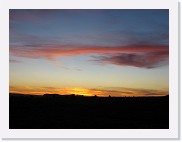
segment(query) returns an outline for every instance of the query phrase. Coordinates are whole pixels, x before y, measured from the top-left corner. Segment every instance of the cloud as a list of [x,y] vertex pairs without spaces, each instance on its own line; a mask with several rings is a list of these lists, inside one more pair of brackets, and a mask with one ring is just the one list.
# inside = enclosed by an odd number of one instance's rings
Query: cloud
[[12,59],[10,59],[9,62],[12,63],[20,63],[20,61]]
[[11,21],[28,22],[36,22],[40,20],[40,18],[46,18],[46,16],[50,16],[54,14],[57,14],[55,13],[59,10],[52,10],[46,9],[48,10],[40,9],[42,10],[38,9],[27,9],[29,10],[21,9],[10,9],[9,12],[10,14],[9,15],[10,23]]
[[159,90],[149,89],[133,88],[117,87],[105,87],[107,88],[99,89],[103,91],[105,95],[109,95],[110,93],[110,95],[119,96],[163,96],[168,94],[168,91],[166,90]]
[[16,87],[12,86],[9,86],[10,89],[14,89]]
[[43,45],[39,46],[28,47],[22,46],[17,46],[11,47],[10,52],[12,54],[16,56],[22,57],[35,58],[47,58],[47,59],[60,56],[87,54],[91,54],[96,53],[100,54],[107,53],[112,53],[135,52],[154,52],[158,51],[161,52],[166,52],[169,50],[167,46],[153,45],[146,45],[122,46],[99,46],[82,46],[64,45]]
[[138,53],[124,53],[114,54],[106,56],[101,56],[95,57],[99,59],[95,60],[102,64],[111,64],[121,66],[131,66],[145,68],[151,69],[149,68],[154,68],[166,65],[168,64],[168,56],[169,56],[167,51],[163,52],[164,51],[160,52]]
[[97,59],[92,61],[96,61],[102,64],[111,64],[121,66],[130,66],[146,68],[153,68],[162,66],[168,64],[169,49],[168,46],[156,45],[140,45],[118,46],[84,46],[62,45],[53,45],[49,44],[51,45],[32,46],[28,47],[20,46],[14,46],[10,48],[10,54],[19,57],[33,58],[34,59],[42,58],[46,59],[50,61],[54,61],[56,57],[67,56],[73,56],[85,54],[95,55],[96,54],[98,56],[91,56]]
[[[146,10],[145,13],[142,9],[143,16],[146,16],[146,11],[153,17],[153,14],[166,14],[161,16],[166,17],[166,21],[153,18],[144,17],[137,19],[135,19],[135,23],[141,23],[137,24],[130,23],[131,19],[124,16],[122,14],[131,14],[131,10],[125,13],[126,10],[74,10],[68,9],[56,10],[44,9],[40,10],[36,9],[9,9],[10,28],[10,54],[19,57],[23,57],[37,59],[46,59],[55,63],[55,58],[63,56],[75,56],[84,54],[88,55],[92,54],[93,55],[97,54],[95,61],[105,64],[112,64],[120,66],[130,66],[148,68],[152,68],[161,66],[167,63],[168,59],[169,30],[168,25],[168,10]],[[104,16],[109,16],[104,24],[99,25],[99,30],[94,31],[92,28],[87,28],[85,30],[83,25],[84,33],[85,34],[81,34],[83,31],[77,30],[79,29],[76,25],[76,31],[74,31],[74,25],[72,28],[74,32],[68,30],[68,33],[64,34],[65,29],[58,35],[56,34],[62,26],[66,28],[71,23],[76,22],[89,16],[94,17],[100,14]],[[38,34],[36,33],[55,24],[47,34]],[[32,32],[36,35],[28,35],[29,30],[24,30],[28,27],[33,30],[37,30],[37,32]],[[111,26],[117,27],[108,30],[108,21],[111,22]],[[136,15],[141,14],[141,10],[132,10]],[[139,20],[145,18],[151,22],[144,23]],[[113,18],[118,16],[118,19]],[[121,17],[118,15],[120,12]],[[55,33],[54,28],[57,32]],[[114,12],[119,12],[118,14]]]

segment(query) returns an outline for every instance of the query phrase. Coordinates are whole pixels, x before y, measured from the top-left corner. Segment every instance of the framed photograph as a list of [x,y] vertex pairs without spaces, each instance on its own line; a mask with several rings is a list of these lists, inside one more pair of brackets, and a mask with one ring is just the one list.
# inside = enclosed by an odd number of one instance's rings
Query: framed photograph
[[0,10],[1,32],[2,38],[0,39],[1,46],[0,59],[2,67],[1,72],[1,111],[2,115],[1,120],[2,125],[3,139],[39,138],[60,139],[174,139],[179,139],[179,129],[178,68],[178,1],[170,0],[149,1],[143,0],[116,0],[99,2],[95,0],[84,1],[80,0],[75,1],[67,0],[35,1],[37,0],[27,1],[17,0],[15,1],[5,0],[1,2]]

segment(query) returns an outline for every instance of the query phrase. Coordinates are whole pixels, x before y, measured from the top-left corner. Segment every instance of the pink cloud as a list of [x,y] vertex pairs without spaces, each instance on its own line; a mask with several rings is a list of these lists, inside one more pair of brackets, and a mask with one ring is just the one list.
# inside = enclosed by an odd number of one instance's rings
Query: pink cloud
[[108,56],[102,56],[98,57],[98,61],[102,64],[111,64],[121,66],[130,66],[146,68],[153,68],[161,66],[168,64],[169,63],[165,61],[168,61],[168,52],[152,52],[148,53],[124,53],[116,54]]
[[168,46],[154,45],[137,45],[112,47],[106,46],[77,46],[69,45],[71,46],[65,45],[53,45],[49,44],[47,45],[43,45],[36,47],[22,47],[11,47],[10,50],[10,54],[14,55],[14,56],[30,58],[36,59],[37,58],[42,58],[50,60],[54,60],[56,57],[67,56],[73,56],[85,54],[98,54],[95,61],[97,61],[104,64],[112,64],[122,66],[131,66],[148,68],[152,68],[164,65],[163,62],[168,60],[168,54],[169,50]]
[[90,46],[61,46],[63,45],[57,46],[53,45],[52,48],[49,44],[49,46],[44,45],[46,46],[41,45],[40,47],[14,47],[10,49],[10,53],[13,55],[22,57],[35,58],[46,58],[48,59],[54,57],[70,55],[90,54],[97,53],[119,53],[130,52],[128,53],[135,52],[167,52],[168,50],[167,46],[159,46],[155,45],[151,46],[149,45],[143,46],[145,45],[137,46],[128,46],[124,47],[120,46],[116,47]]

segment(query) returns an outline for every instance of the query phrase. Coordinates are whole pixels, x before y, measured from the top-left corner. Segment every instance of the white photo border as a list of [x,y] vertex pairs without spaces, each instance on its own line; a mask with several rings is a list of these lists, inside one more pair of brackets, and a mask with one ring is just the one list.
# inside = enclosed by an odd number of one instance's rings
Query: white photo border
[[[109,139],[142,139],[140,138],[149,139],[179,139],[179,100],[178,102],[179,94],[179,83],[178,75],[179,71],[178,62],[179,57],[178,50],[178,2],[175,0],[134,0],[81,0],[32,0],[28,1],[18,0],[0,0],[0,36],[1,34],[0,41],[1,44],[0,49],[0,63],[1,67],[0,72],[0,87],[1,85],[0,94],[0,100],[1,118],[0,116],[2,138],[7,139],[11,138],[15,139],[20,138],[39,138],[68,139]],[[169,9],[169,129],[9,129],[9,9]]]

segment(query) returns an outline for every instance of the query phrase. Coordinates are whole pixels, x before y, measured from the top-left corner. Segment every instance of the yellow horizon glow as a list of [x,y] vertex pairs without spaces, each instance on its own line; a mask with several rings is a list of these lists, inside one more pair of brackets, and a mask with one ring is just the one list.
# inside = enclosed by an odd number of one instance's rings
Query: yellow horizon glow
[[[90,96],[96,96],[94,95],[101,96],[116,96],[120,97],[127,96],[125,97],[138,96],[164,96],[168,94],[168,91],[165,91],[153,90],[153,93],[151,90],[151,95],[146,95],[145,90],[133,89],[129,90],[130,89],[116,90],[98,89],[94,89],[80,88],[76,87],[58,88],[50,88],[38,87],[20,86],[15,86],[17,87],[10,88],[10,93],[28,94],[36,95],[53,94],[68,95],[73,94],[77,95]],[[127,93],[124,93],[125,92]]]

